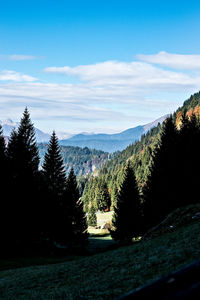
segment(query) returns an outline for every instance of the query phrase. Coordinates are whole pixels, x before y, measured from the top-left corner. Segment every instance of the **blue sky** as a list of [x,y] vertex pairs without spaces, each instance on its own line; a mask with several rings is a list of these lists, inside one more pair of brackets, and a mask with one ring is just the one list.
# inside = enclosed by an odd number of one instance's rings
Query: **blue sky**
[[83,131],[94,132],[115,132],[141,124],[147,123],[167,113],[172,112],[192,93],[200,90],[200,41],[199,37],[200,23],[200,3],[196,1],[114,1],[110,0],[92,1],[87,0],[83,1],[11,1],[1,2],[0,22],[0,119],[11,118],[16,121],[21,117],[24,107],[28,106],[35,126],[47,132],[53,131],[74,133]]

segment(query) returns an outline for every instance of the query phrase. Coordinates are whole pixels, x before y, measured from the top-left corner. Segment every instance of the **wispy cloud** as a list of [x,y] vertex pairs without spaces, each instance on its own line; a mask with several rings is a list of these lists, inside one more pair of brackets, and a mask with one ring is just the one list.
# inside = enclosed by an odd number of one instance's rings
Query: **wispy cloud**
[[180,89],[191,86],[200,86],[200,76],[192,77],[185,73],[174,71],[165,70],[154,66],[151,64],[144,62],[137,62],[135,61],[128,63],[113,61],[106,61],[108,62],[99,63],[91,65],[83,65],[75,67],[63,66],[65,67],[50,67],[45,69],[44,71],[50,73],[69,75],[78,77],[80,80],[90,82],[91,85],[96,86],[106,86],[111,85],[121,87],[125,89],[128,86],[135,90],[140,89]]
[[168,53],[164,51],[163,51],[156,54],[150,55],[146,55],[140,54],[136,56],[139,60],[150,63],[155,64],[157,64],[177,69],[193,70],[200,69],[200,55],[192,55],[174,54]]
[[2,70],[4,71],[0,71],[0,81],[9,81],[26,82],[32,82],[37,80],[37,78],[24,74],[14,71],[10,70]]
[[15,54],[11,55],[0,55],[0,59],[4,59],[14,61],[19,61],[34,60],[39,58],[37,56],[29,55],[24,55]]
[[[58,67],[49,67],[43,70],[49,74],[62,74],[66,80],[66,84],[56,83],[50,83],[34,82],[36,78],[23,74],[12,71],[4,71],[0,72],[0,80],[14,81],[0,84],[0,117],[6,109],[15,111],[15,115],[20,115],[26,105],[31,109],[31,113],[34,119],[48,123],[48,129],[55,128],[55,124],[58,124],[60,130],[69,132],[69,128],[78,128],[82,131],[88,131],[88,128],[99,128],[99,131],[106,131],[102,128],[126,128],[150,121],[159,117],[167,113],[172,112],[185,100],[185,96],[200,89],[200,75],[197,71],[191,74],[185,70],[168,70],[152,63],[141,61],[124,62],[114,61],[107,61],[99,63],[72,67],[68,66]],[[78,78],[78,83],[67,83],[69,76],[74,76]],[[13,116],[7,115],[2,118]]]

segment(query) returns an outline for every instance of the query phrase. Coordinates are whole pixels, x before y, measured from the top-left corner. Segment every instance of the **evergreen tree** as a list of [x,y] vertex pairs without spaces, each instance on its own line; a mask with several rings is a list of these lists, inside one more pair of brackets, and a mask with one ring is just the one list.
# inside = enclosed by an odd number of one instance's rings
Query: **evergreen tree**
[[30,176],[33,177],[38,171],[39,161],[39,157],[38,150],[35,138],[35,134],[34,127],[31,121],[29,112],[26,107],[21,119],[20,124],[17,131],[13,130],[10,137],[7,150],[9,161],[10,159],[11,170],[16,176],[20,177],[22,176],[26,178]]
[[179,154],[177,162],[177,165],[179,176],[177,176],[177,186],[179,190],[179,197],[177,197],[177,206],[181,206],[190,204],[195,203],[199,201],[198,190],[197,188],[200,180],[199,168],[200,168],[199,160],[198,160],[200,149],[200,129],[199,122],[194,114],[191,115],[189,119],[185,112],[183,112],[181,119],[181,124],[178,137],[178,150]]
[[97,226],[97,219],[96,212],[94,206],[91,206],[88,213],[88,220],[87,218],[88,222],[88,225],[93,227]]
[[68,218],[71,228],[71,232],[68,231],[68,240],[70,243],[81,244],[86,242],[87,240],[88,235],[87,230],[87,219],[83,209],[83,204],[79,196],[79,190],[77,184],[76,176],[75,176],[73,168],[72,168],[68,176],[66,184],[66,189],[64,198],[65,204],[67,207],[68,214]]
[[79,199],[76,203],[76,214],[75,221],[72,228],[73,230],[74,239],[75,243],[79,245],[83,245],[87,244],[88,238],[88,233],[87,228],[88,230],[87,218],[83,208],[83,203],[80,197]]
[[39,161],[39,157],[37,145],[35,135],[34,125],[32,123],[30,117],[30,115],[27,108],[25,108],[22,119],[21,119],[19,127],[17,132],[18,148],[19,153],[23,158],[21,161],[22,164],[20,168],[23,169],[23,173],[27,176],[29,173],[31,177],[32,176],[38,172]]
[[0,180],[1,193],[0,202],[0,230],[1,242],[0,253],[7,252],[8,248],[8,245],[10,237],[9,227],[10,223],[11,207],[9,206],[8,199],[8,198],[4,196],[8,193],[10,186],[9,187],[10,182],[9,180],[8,163],[6,153],[6,149],[5,140],[3,134],[2,126],[0,124],[0,167],[1,165]]
[[45,235],[53,242],[57,241],[64,240],[63,233],[64,228],[67,224],[63,224],[66,211],[65,207],[63,207],[63,200],[66,182],[65,168],[63,162],[61,154],[57,136],[56,136],[55,132],[53,132],[50,139],[46,153],[45,153],[43,165],[42,167],[47,189],[46,199],[48,199],[48,202],[46,212],[46,222]]
[[177,131],[174,123],[171,116],[164,122],[161,134],[158,142],[153,151],[151,164],[150,169],[150,173],[147,179],[147,181],[143,189],[144,213],[144,221],[146,230],[153,226],[157,224],[170,212],[176,207],[176,200],[178,196],[178,192],[176,184],[177,170],[177,161],[178,157],[177,144]]
[[113,187],[111,191],[111,197],[112,209],[114,209],[114,208],[117,204],[118,191],[116,183],[113,183]]
[[39,209],[39,199],[37,191],[36,180],[38,173],[39,158],[37,146],[36,144],[34,128],[30,118],[30,115],[26,107],[22,117],[17,131],[13,131],[9,140],[7,152],[9,161],[11,180],[11,185],[12,187],[9,192],[10,203],[12,203],[14,217],[12,220],[13,224],[14,240],[25,249],[25,245],[29,245],[34,239],[38,238],[38,232],[40,229],[40,225],[38,222],[39,218],[36,219],[36,214]]
[[56,195],[62,195],[65,188],[66,174],[62,156],[60,148],[58,143],[58,139],[54,131],[53,132],[50,139],[50,140],[47,151],[45,154],[44,159],[43,166],[42,166],[45,177],[49,188],[55,196]]
[[137,184],[135,176],[129,162],[124,169],[123,177],[117,199],[117,204],[114,208],[114,213],[112,223],[115,229],[114,231],[111,231],[112,238],[121,242],[130,242],[133,237],[137,237],[140,233],[141,227],[141,211],[140,202]]
[[90,200],[91,200],[89,196],[90,188],[90,181],[87,181],[86,185],[85,185],[82,197],[82,199],[84,206],[84,211],[87,212],[89,211],[89,206]]
[[96,190],[95,200],[98,208],[101,211],[110,210],[111,202],[111,200],[110,195],[108,191],[108,187],[105,181],[100,181],[98,186]]

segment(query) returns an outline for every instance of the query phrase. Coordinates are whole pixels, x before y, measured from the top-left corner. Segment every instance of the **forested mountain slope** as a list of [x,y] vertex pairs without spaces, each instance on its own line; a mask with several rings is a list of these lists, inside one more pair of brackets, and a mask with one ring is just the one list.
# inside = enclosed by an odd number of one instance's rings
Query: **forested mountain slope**
[[[130,161],[135,173],[139,188],[140,190],[144,185],[148,176],[151,163],[152,152],[157,141],[162,128],[162,126],[160,123],[155,127],[154,127],[149,131],[141,137],[140,141],[135,142],[134,144],[130,145],[124,150],[120,152],[112,159],[106,162],[103,166],[98,172],[98,176],[93,177],[89,180],[87,184],[83,195],[83,199],[85,203],[86,210],[90,207],[92,202],[95,207],[99,209],[98,200],[100,194],[104,193],[105,183],[111,199],[111,206],[115,204],[116,192],[120,185],[122,177],[122,171],[124,166],[129,159]],[[193,94],[188,100],[186,100],[183,104],[173,115],[173,119],[176,124],[177,128],[179,128],[181,124],[181,118],[184,111],[189,118],[193,113],[199,117],[200,115],[200,92]]]
[[[100,150],[90,149],[86,147],[84,148],[69,146],[61,146],[61,152],[63,157],[64,163],[66,170],[67,175],[72,167],[73,167],[76,175],[81,176],[87,175],[102,167],[105,162],[113,157],[113,155],[102,151]],[[40,164],[42,165],[44,157],[44,155],[47,149],[47,144],[43,143],[38,144],[39,152],[39,153],[41,160]]]

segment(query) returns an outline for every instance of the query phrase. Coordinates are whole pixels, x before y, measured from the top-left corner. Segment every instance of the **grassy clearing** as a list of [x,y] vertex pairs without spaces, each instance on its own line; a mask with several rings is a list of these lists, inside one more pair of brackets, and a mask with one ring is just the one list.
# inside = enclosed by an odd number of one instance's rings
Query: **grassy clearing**
[[101,227],[100,228],[96,229],[98,228],[90,227],[89,226],[88,231],[90,235],[100,235],[100,236],[104,235],[109,234],[109,231],[105,229],[101,229],[102,226],[106,224],[106,223],[111,221],[112,219],[113,211],[109,211],[111,212],[103,212],[105,213],[100,212],[96,213],[97,219],[97,227]]
[[[178,269],[200,258],[200,222],[197,220],[190,224],[179,227],[173,232],[165,233],[152,239],[134,243],[133,245],[124,247],[87,257],[82,257],[78,259],[66,262],[41,266],[35,266],[0,272],[0,291],[1,299],[68,299],[114,299],[131,290]],[[100,239],[101,245],[112,242],[108,236]],[[91,237],[90,241],[95,243],[95,237]]]

